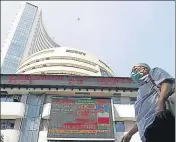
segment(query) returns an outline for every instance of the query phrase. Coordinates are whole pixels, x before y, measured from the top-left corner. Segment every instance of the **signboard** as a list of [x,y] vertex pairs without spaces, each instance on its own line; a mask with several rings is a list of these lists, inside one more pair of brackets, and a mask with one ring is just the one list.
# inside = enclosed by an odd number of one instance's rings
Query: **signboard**
[[32,85],[55,86],[71,86],[90,87],[111,87],[128,88],[138,88],[135,83],[130,79],[132,78],[122,77],[98,77],[72,76],[65,76],[47,75],[21,75],[17,74],[19,75],[1,75],[1,84],[5,84],[22,85]]
[[103,139],[114,139],[114,135],[112,119],[112,113],[111,100],[109,99],[80,99],[76,98],[72,99],[68,99],[52,98],[52,100],[50,118],[48,133],[48,139],[65,138],[89,138],[94,139],[92,138],[98,139],[96,138]]

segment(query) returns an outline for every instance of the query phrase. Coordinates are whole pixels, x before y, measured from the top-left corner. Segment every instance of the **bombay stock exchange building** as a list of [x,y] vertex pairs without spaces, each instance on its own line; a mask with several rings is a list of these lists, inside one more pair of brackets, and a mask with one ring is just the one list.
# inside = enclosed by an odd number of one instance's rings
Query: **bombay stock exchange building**
[[29,3],[24,3],[26,4],[21,4],[21,6],[18,11],[14,19],[9,33],[6,38],[5,42],[1,48],[4,48],[8,49],[5,57],[2,64],[1,69],[1,73],[4,74],[11,74],[16,73],[17,69],[24,58],[31,55],[44,49],[59,47],[61,47],[59,45],[54,42],[52,38],[48,35],[43,25],[42,18],[42,10],[40,9],[36,6]]
[[[62,47],[53,41],[48,35],[42,23],[42,13],[37,6],[27,3],[19,10],[13,26],[12,31],[5,43],[3,48],[9,48],[8,50],[2,66],[1,107],[1,133],[3,134],[4,142],[54,142],[73,141],[77,142],[82,141],[88,142],[90,141],[119,142],[124,134],[131,128],[135,121],[133,105],[135,101],[137,88],[126,78],[115,78],[115,75],[111,69],[105,63],[98,59],[92,54],[72,48]],[[116,82],[121,82],[112,87],[114,85],[106,86],[107,82],[103,83],[103,79],[111,83],[111,80],[116,80]],[[131,142],[141,142],[138,133],[132,138]],[[112,78],[101,78],[101,76],[114,77]],[[70,75],[68,76],[51,76],[53,75]],[[17,74],[10,76],[2,74],[13,74]],[[90,76],[100,76],[94,78]],[[36,81],[42,81],[38,84]],[[87,86],[85,82],[89,82]],[[96,82],[98,79],[98,86]]]

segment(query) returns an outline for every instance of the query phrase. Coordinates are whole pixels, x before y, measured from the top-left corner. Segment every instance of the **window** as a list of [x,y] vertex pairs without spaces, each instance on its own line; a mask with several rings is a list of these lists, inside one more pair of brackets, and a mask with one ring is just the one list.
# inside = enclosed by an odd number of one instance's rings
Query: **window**
[[6,96],[2,95],[1,96],[1,102],[5,102],[6,100]]
[[113,99],[113,104],[121,104],[121,97],[117,97]]
[[115,123],[116,132],[125,132],[125,129],[124,122],[120,121],[116,122]]
[[1,102],[20,102],[21,98],[21,95],[1,95],[0,98],[1,98]]
[[101,75],[105,77],[108,77],[109,76],[107,72],[101,69],[100,68]]
[[1,130],[6,129],[13,129],[14,128],[15,120],[9,120],[5,119],[7,120],[1,120]]
[[130,100],[130,104],[135,104],[136,100],[136,98],[135,97],[131,97]]

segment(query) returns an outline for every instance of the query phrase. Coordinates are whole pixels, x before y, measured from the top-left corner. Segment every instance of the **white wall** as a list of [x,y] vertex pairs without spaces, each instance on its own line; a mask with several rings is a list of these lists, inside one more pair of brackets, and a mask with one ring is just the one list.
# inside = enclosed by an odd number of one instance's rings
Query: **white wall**
[[134,105],[126,104],[114,104],[114,110],[115,120],[135,120],[135,116]]
[[8,129],[6,130],[1,130],[1,133],[4,137],[4,142],[18,142],[20,132],[18,130],[14,130]]
[[25,104],[20,102],[1,102],[1,119],[10,119],[23,118],[24,116],[25,108]]
[[47,142],[47,131],[40,131],[39,136],[38,142]]

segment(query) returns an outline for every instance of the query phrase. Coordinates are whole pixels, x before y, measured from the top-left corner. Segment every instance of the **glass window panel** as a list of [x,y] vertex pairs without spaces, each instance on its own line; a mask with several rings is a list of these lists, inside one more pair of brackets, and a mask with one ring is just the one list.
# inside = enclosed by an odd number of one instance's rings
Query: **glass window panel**
[[28,130],[33,130],[33,125],[34,121],[33,123],[32,118],[28,117],[25,119],[25,123],[24,123],[26,127],[23,129]]
[[135,104],[136,100],[136,98],[135,97],[131,97],[130,100],[130,104]]
[[13,96],[11,95],[7,95],[6,103],[7,102],[13,102]]
[[36,112],[35,117],[39,117],[41,113],[41,106],[39,105],[40,106],[36,106]]
[[33,126],[33,130],[39,130],[40,120],[39,115],[37,119],[36,117],[34,120]]
[[13,100],[15,102],[20,102],[21,100],[21,96],[19,95],[14,95]]
[[36,106],[30,105],[28,105],[28,116],[33,117],[35,117],[36,113]]
[[36,98],[36,105],[41,105],[43,101],[42,95],[37,95]]
[[33,102],[35,99],[34,95],[30,95],[29,93],[27,100],[27,104],[33,104]]
[[27,127],[26,128],[27,124],[27,116],[24,116],[24,118],[22,124],[21,131],[25,131]]
[[6,95],[1,95],[1,102],[5,102],[7,97]]
[[14,127],[14,123],[7,123],[6,128],[7,129],[13,129]]
[[[37,142],[38,140],[38,131],[27,131],[26,134],[25,141],[29,142]],[[31,140],[32,140],[33,141],[31,141]]]
[[122,122],[118,121],[120,122],[115,122],[116,132],[125,132],[125,129],[124,122]]
[[6,125],[5,122],[2,122],[1,125],[1,130],[6,129]]
[[25,115],[29,114],[28,113],[29,106],[30,105],[26,104],[25,111]]
[[113,99],[113,104],[121,104],[121,97],[117,97]]
[[15,120],[10,120],[6,119],[8,120],[1,120],[1,129],[13,129],[14,128]]

